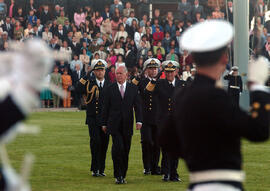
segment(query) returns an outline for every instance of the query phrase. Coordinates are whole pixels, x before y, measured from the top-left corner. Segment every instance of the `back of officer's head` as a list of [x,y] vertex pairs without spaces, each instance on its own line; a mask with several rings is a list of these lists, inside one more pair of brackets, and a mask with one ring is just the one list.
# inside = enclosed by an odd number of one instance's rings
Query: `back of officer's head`
[[220,60],[221,60],[223,56],[227,56],[228,47],[226,46],[219,49],[213,51],[203,52],[194,52],[192,53],[192,57],[194,61],[198,67],[207,67],[212,66],[218,64]]

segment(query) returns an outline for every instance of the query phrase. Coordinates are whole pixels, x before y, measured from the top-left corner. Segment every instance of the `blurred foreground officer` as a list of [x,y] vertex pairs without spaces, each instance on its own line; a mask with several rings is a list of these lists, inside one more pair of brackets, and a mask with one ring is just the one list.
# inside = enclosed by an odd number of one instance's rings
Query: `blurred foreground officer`
[[[181,88],[185,85],[184,81],[179,80],[175,78],[176,74],[176,68],[180,66],[178,62],[169,60],[162,63],[162,67],[164,68],[166,79],[159,79],[160,75],[161,75],[162,71],[158,74],[157,80],[151,80],[148,84],[146,88],[146,93],[150,94],[154,94],[157,98],[158,105],[157,118],[157,123],[160,130],[164,125],[164,124],[172,113],[172,108],[173,104],[172,97],[176,89],[181,87]],[[168,154],[166,151],[162,150],[162,162],[161,167],[164,174],[163,181],[180,181],[179,176],[177,172],[178,163],[178,159],[170,156]]]
[[147,77],[142,79],[138,78],[138,77],[132,80],[132,84],[138,85],[141,98],[142,98],[143,120],[143,124],[141,130],[141,135],[142,153],[144,169],[144,174],[147,175],[151,173],[153,175],[161,175],[160,169],[158,166],[160,155],[160,148],[157,143],[158,132],[156,120],[157,108],[158,103],[157,96],[152,93],[154,92],[146,92],[145,89],[148,83],[156,77],[158,73],[158,67],[159,69],[161,64],[159,60],[154,58],[149,58],[151,59],[146,60],[144,64],[144,70],[146,71]]
[[119,64],[119,65],[116,69],[116,82],[110,85],[106,90],[104,94],[105,95],[103,108],[102,113],[102,126],[103,130],[112,136],[112,156],[114,171],[114,176],[116,179],[116,184],[122,184],[126,183],[125,179],[128,167],[129,154],[133,132],[134,118],[134,112],[135,110],[136,122],[136,129],[140,130],[142,125],[142,121],[141,104],[137,86],[131,83],[127,82],[127,68],[123,65]]
[[[0,128],[0,151],[1,155],[0,158],[2,166],[0,170],[0,190],[9,191],[30,191],[31,188],[28,182],[29,166],[31,166],[31,160],[30,163],[24,163],[21,174],[17,174],[10,164],[7,153],[5,149],[5,144],[11,141],[20,133],[30,133],[33,129],[30,127],[25,126],[18,123],[27,117],[32,110],[38,106],[40,101],[38,94],[44,87],[52,89],[49,84],[46,84],[45,80],[45,76],[48,75],[51,70],[54,63],[54,56],[56,56],[43,41],[35,39],[27,41],[24,43],[16,43],[14,42],[9,45],[12,51],[0,54],[1,68],[8,67],[10,69],[8,75],[0,77],[0,119],[1,123]],[[61,90],[55,90],[59,95]]]
[[88,74],[79,80],[77,91],[87,96],[85,100],[87,105],[86,112],[86,123],[88,126],[90,139],[90,143],[91,157],[92,158],[91,165],[92,176],[96,177],[101,176],[105,176],[104,172],[105,168],[105,164],[106,156],[109,140],[109,135],[102,131],[101,122],[102,117],[101,116],[101,111],[103,104],[104,93],[104,89],[109,86],[110,82],[104,79],[105,73],[105,69],[107,64],[103,59],[99,59],[93,62],[91,67],[95,75],[95,79],[90,78],[90,72],[86,73]]
[[239,107],[239,101],[240,95],[242,91],[242,79],[238,72],[238,67],[233,65],[232,70],[228,75],[224,76],[224,79],[227,80],[228,80],[228,93],[232,100],[232,103],[234,107]]
[[[165,149],[184,159],[190,172],[190,191],[243,191],[242,183],[244,179],[244,173],[241,169],[242,163],[240,144],[242,137],[255,142],[265,141],[269,138],[270,96],[264,84],[267,78],[268,69],[267,62],[264,58],[260,58],[256,61],[250,61],[248,78],[251,95],[252,110],[250,114],[243,111],[238,108],[234,108],[229,95],[222,89],[216,86],[216,81],[219,80],[226,67],[228,60],[227,46],[231,41],[233,37],[233,29],[232,25],[224,21],[216,21],[212,20],[197,24],[185,32],[181,40],[181,47],[192,52],[193,59],[197,65],[197,73],[194,81],[190,87],[186,87],[183,91],[177,91],[174,97],[175,109],[173,113],[173,118],[169,121],[166,128],[170,130],[170,134],[164,135],[162,141],[164,141],[162,145]],[[214,33],[207,33],[213,29],[217,31]],[[173,148],[169,146],[175,145]]]

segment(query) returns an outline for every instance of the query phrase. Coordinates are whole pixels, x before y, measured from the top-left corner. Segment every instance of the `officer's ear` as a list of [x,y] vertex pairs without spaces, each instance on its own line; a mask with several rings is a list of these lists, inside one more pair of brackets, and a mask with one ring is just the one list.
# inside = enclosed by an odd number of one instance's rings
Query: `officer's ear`
[[227,65],[229,61],[229,55],[228,51],[224,51],[224,52],[221,57],[220,60],[221,63],[225,65]]

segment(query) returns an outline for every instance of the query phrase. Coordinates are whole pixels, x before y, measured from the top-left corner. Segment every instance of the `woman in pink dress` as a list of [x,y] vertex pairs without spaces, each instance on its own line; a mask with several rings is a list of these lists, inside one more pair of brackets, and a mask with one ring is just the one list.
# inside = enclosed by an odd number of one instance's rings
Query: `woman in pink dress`
[[101,16],[99,11],[96,11],[95,14],[95,18],[96,24],[99,28],[100,27],[103,20],[103,17]]
[[110,50],[109,53],[109,54],[106,60],[107,62],[111,61],[109,62],[113,65],[115,65],[115,64],[117,60],[117,56],[115,54],[114,50]]
[[74,13],[74,18],[75,24],[78,28],[79,27],[81,23],[85,23],[85,19],[86,17],[85,13],[84,13],[82,8],[79,8],[77,12]]

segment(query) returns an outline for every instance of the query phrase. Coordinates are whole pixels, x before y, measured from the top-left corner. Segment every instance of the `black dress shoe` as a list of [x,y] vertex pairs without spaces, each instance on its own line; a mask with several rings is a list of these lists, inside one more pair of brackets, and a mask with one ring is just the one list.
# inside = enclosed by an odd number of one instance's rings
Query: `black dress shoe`
[[103,172],[98,174],[101,176],[104,177],[107,175]]
[[177,182],[181,181],[181,179],[177,176],[173,177],[170,177],[170,181]]
[[116,182],[114,183],[119,184],[124,184],[125,182],[124,178],[122,177],[117,177],[116,180]]
[[151,171],[151,175],[161,175],[161,173],[160,169],[156,168],[158,169],[155,169]]
[[152,172],[148,169],[144,169],[144,175],[150,175],[151,173]]
[[92,174],[93,177],[99,177],[101,175],[97,172],[99,171],[93,171]]
[[165,174],[162,179],[162,180],[166,182],[170,180],[169,175],[167,174]]

